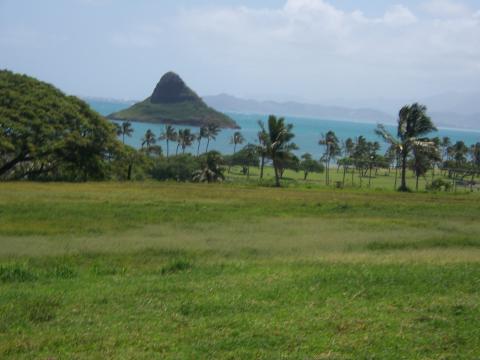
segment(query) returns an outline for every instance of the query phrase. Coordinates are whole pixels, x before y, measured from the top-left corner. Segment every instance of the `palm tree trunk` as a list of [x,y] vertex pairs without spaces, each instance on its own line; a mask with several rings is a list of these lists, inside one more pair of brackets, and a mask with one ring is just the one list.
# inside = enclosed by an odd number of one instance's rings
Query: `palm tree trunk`
[[306,181],[307,180],[308,172],[304,172],[304,181]]
[[419,185],[419,176],[420,175],[416,174],[416,190],[418,193]]
[[261,158],[260,176],[260,179],[263,179],[264,171],[265,155],[262,155]]
[[398,176],[398,161],[395,167],[395,175],[394,186],[394,190],[398,189],[397,188]]
[[199,155],[201,143],[201,139],[200,138],[198,142],[197,153],[197,158]]
[[272,159],[273,161],[274,170],[275,174],[275,185],[276,187],[280,187],[280,182],[279,173],[276,160],[274,159]]
[[406,178],[407,159],[407,152],[404,150],[402,150],[402,160],[401,179],[401,185],[399,189],[399,191],[407,191]]
[[368,187],[371,188],[371,184],[372,172],[372,167],[370,163],[369,176],[369,180]]
[[129,181],[131,180],[132,168],[132,164],[129,164],[128,168],[127,179]]
[[178,142],[176,150],[176,155],[178,155],[178,152],[180,144]]
[[125,133],[122,132],[122,141],[124,145],[125,143]]
[[345,181],[347,168],[346,165],[344,165],[343,178],[342,185],[344,189],[345,186]]
[[[230,173],[231,169],[231,165],[232,161],[230,161],[228,169],[228,173]],[[234,150],[233,154],[234,156],[236,152],[236,148],[237,144],[235,143],[234,143]]]
[[209,146],[210,140],[210,138],[207,138],[206,152],[207,154]]
[[166,142],[167,146],[167,159],[169,156],[169,141],[167,138]]

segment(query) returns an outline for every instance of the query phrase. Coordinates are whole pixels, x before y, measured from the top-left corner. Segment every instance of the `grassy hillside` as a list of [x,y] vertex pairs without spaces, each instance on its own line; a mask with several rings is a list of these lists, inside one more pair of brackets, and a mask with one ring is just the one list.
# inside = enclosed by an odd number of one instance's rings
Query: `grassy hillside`
[[127,109],[109,115],[108,118],[116,120],[125,120],[156,123],[182,125],[200,126],[212,123],[224,128],[239,128],[235,121],[226,115],[215,110],[207,106],[201,101],[188,101],[172,103],[152,103],[149,98],[141,102],[136,104]]
[[401,194],[385,191],[308,189],[304,188],[275,189],[247,186],[146,183],[51,184],[3,183],[0,191],[0,359],[36,358],[172,358],[240,358],[337,359],[354,358],[407,359],[442,358],[470,359],[480,357],[480,238],[480,198],[478,193],[446,194]]

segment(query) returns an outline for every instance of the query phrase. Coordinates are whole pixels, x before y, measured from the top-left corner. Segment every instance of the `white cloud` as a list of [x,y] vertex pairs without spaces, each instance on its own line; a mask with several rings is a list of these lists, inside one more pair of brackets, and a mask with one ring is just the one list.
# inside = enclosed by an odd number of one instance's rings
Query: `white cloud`
[[459,17],[468,16],[472,14],[468,6],[461,2],[452,0],[431,0],[422,4],[422,8],[426,11],[431,15],[438,17]]
[[[195,62],[195,67],[217,74],[219,81],[231,81],[240,95],[249,91],[251,84],[259,84],[256,91],[266,93],[271,89],[289,87],[288,91],[313,98],[326,97],[331,93],[349,96],[380,96],[387,92],[392,96],[425,92],[433,93],[443,89],[455,88],[480,81],[478,62],[480,58],[480,18],[466,8],[446,0],[431,1],[427,7],[443,17],[425,18],[417,15],[404,5],[397,5],[388,9],[380,17],[368,17],[360,10],[349,12],[341,10],[325,0],[288,0],[282,7],[270,9],[242,7],[186,7],[175,16],[163,19],[150,28],[143,25],[113,36],[114,45],[123,47],[159,49],[158,54],[175,54],[175,67],[182,65],[182,57]],[[217,92],[213,86],[205,88],[201,92]],[[225,86],[222,90],[229,90],[230,86]]]
[[383,20],[386,24],[391,25],[397,25],[399,26],[404,25],[409,25],[417,22],[417,17],[406,7],[402,5],[395,5],[384,14]]

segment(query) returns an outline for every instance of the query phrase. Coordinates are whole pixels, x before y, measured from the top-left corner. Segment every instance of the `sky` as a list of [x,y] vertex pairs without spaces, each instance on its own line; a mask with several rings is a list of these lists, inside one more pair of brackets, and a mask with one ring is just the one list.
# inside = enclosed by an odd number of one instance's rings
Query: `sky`
[[247,0],[135,0],[0,0],[0,67],[33,76],[53,84],[69,94],[122,99],[142,99],[148,97],[164,72],[175,71],[200,95],[226,93],[242,97],[278,100],[297,100],[322,103],[335,99],[409,98],[422,97],[448,92],[480,92],[480,0],[367,0]]

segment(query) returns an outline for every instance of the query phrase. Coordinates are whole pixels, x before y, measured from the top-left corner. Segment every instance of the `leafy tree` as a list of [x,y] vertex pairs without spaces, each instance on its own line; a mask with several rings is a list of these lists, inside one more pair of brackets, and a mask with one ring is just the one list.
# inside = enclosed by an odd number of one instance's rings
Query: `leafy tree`
[[109,177],[110,161],[121,148],[122,144],[116,138],[115,127],[78,98],[65,95],[53,86],[24,75],[20,75],[7,71],[0,71],[0,178],[21,178],[36,179],[41,178],[71,180],[103,179]]
[[413,157],[410,163],[410,168],[414,171],[416,179],[416,192],[419,188],[419,179],[421,176],[425,176],[429,169],[433,166],[435,162],[440,160],[441,158],[435,146],[413,145]]
[[297,148],[295,144],[290,141],[296,136],[292,133],[293,125],[291,124],[285,124],[285,118],[278,118],[271,114],[268,119],[268,128],[266,129],[263,123],[259,122],[261,128],[262,140],[264,142],[265,152],[270,159],[272,160],[275,174],[275,185],[280,188],[280,175],[279,162],[282,158],[284,159],[290,155],[291,151]]
[[252,144],[248,144],[243,148],[239,151],[233,154],[230,158],[229,164],[236,166],[242,166],[245,175],[249,176],[250,172],[250,166],[259,166],[259,160],[258,147]]
[[283,176],[286,169],[289,169],[294,171],[297,172],[300,170],[300,160],[297,156],[290,152],[289,152],[279,158],[277,162],[280,176],[280,179],[283,179]]
[[465,166],[467,162],[467,156],[469,152],[469,149],[463,141],[457,141],[451,148],[450,152],[453,154],[453,159],[457,168],[461,168]]
[[209,146],[211,140],[215,140],[221,130],[219,126],[215,124],[211,123],[207,125],[206,132],[207,143],[206,148],[206,153],[208,152]]
[[414,146],[419,147],[430,147],[434,144],[428,139],[423,136],[437,129],[436,128],[426,113],[428,109],[424,106],[416,103],[410,106],[405,106],[400,110],[399,115],[397,131],[397,138],[390,134],[382,124],[377,126],[376,133],[384,139],[388,143],[398,148],[401,155],[402,170],[400,191],[408,191],[406,181],[407,159]]
[[471,154],[472,162],[474,167],[479,168],[480,168],[480,142],[475,143],[477,144],[472,145],[470,150]]
[[201,165],[201,169],[193,173],[193,181],[198,182],[209,182],[207,183],[222,181],[226,178],[223,176],[224,169],[222,166],[224,162],[222,157],[220,153],[216,151],[212,151],[207,153],[200,158]]
[[136,150],[135,148],[125,145],[122,149],[118,154],[114,162],[115,170],[118,179],[131,181],[134,173],[134,169],[139,169],[135,172],[138,174],[145,170],[150,162],[149,159],[144,152]]
[[172,156],[168,158],[156,158],[150,171],[150,175],[155,179],[160,180],[174,180],[180,182],[190,181],[194,172],[198,170],[200,166],[198,159],[190,154],[180,154],[182,155]]
[[324,166],[318,161],[314,160],[311,154],[307,153],[306,153],[301,156],[301,161],[299,165],[301,170],[304,172],[304,180],[306,181],[309,174],[312,173],[322,173],[324,170]]
[[339,141],[334,131],[329,131],[325,134],[322,134],[321,138],[318,145],[325,146],[325,151],[323,157],[322,157],[325,163],[326,185],[329,185],[330,181],[330,162],[341,154],[341,150]]
[[159,138],[160,141],[166,141],[167,157],[169,157],[169,143],[170,141],[174,142],[177,141],[177,137],[178,135],[175,129],[172,125],[165,125],[165,127]]

